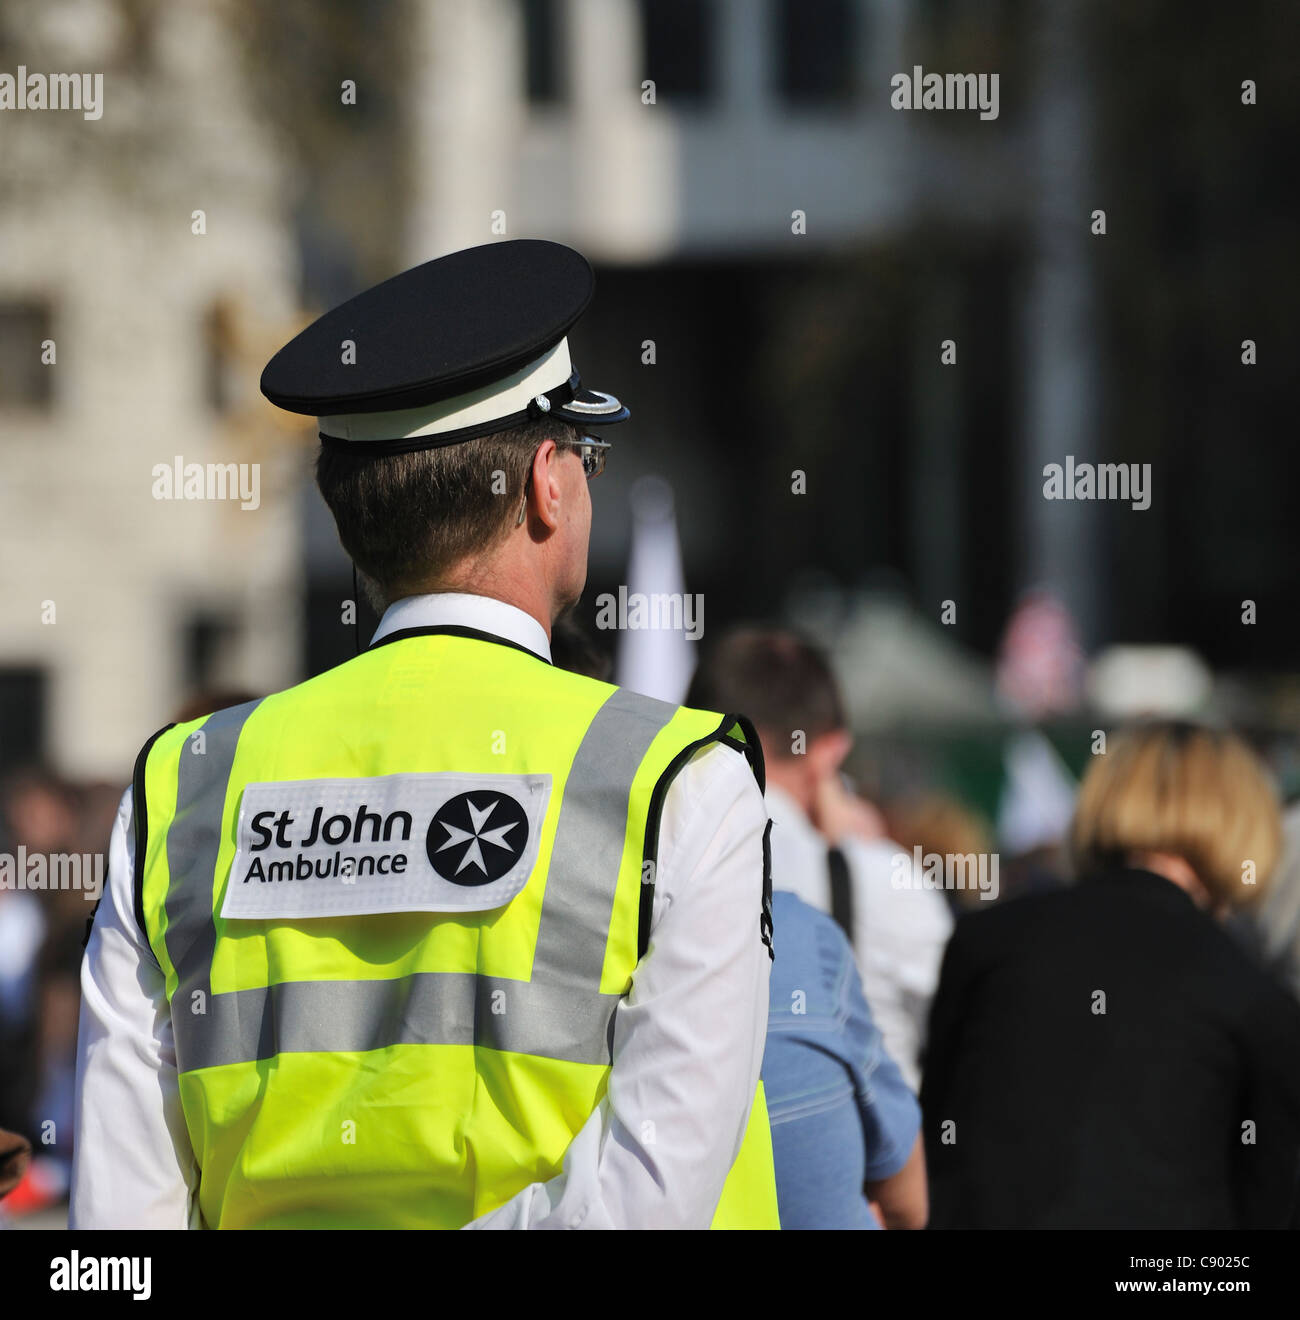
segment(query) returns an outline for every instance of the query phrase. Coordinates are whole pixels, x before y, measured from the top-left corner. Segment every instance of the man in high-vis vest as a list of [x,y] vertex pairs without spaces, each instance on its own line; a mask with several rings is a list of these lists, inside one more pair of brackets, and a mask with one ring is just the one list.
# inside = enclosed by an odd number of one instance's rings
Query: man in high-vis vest
[[319,418],[318,485],[382,621],[366,651],[299,686],[161,730],[142,748],[110,842],[110,882],[93,922],[82,975],[72,1227],[778,1227],[770,1134],[760,1082],[772,937],[761,748],[743,715],[680,708],[553,667],[550,626],[583,591],[591,515],[588,479],[600,473],[608,445],[590,431],[629,416],[615,397],[582,386],[565,337],[592,297],[592,271],[575,251],[527,239],[465,250],[415,268],[328,312],[271,359],[261,389],[278,406]]

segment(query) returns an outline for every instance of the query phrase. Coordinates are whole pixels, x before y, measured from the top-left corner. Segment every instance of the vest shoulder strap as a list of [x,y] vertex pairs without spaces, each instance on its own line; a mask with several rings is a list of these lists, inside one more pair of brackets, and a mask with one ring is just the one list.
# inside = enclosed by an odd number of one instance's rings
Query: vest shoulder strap
[[160,737],[176,725],[172,722],[159,729],[146,741],[137,757],[133,771],[132,786],[134,865],[132,883],[134,916],[141,936],[147,948],[151,949],[144,913],[144,879],[148,833],[146,780],[146,764],[151,750]]
[[[754,726],[748,718],[739,714],[718,715],[708,712],[694,712],[704,720],[712,719],[718,721],[711,730],[682,747],[661,774],[653,789],[647,821],[643,868],[645,879],[641,893],[638,926],[638,960],[644,957],[649,947],[658,859],[659,836],[664,800],[677,775],[696,753],[716,741],[743,753],[756,779],[761,792],[765,790],[765,772],[761,744]],[[764,941],[771,953],[770,930],[770,851],[765,830],[764,844],[763,911],[766,922]]]

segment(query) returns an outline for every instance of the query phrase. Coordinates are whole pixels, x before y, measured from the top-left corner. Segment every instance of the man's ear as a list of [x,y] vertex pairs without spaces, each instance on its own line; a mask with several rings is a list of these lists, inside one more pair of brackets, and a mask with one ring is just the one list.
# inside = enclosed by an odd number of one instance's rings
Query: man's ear
[[561,489],[557,461],[560,452],[553,440],[547,438],[533,455],[527,499],[532,512],[545,527],[552,531],[558,527],[560,520]]

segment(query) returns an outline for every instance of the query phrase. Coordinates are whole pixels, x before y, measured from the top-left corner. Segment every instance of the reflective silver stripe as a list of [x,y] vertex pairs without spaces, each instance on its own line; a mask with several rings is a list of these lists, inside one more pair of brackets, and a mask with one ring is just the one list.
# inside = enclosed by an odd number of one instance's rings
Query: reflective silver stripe
[[191,1010],[208,1007],[211,997],[209,979],[215,944],[215,927],[213,918],[214,884],[227,789],[239,736],[251,712],[260,704],[260,699],[213,713],[202,725],[203,751],[198,753],[188,738],[179,755],[176,810],[167,832],[166,848],[170,877],[164,904],[167,920],[165,939],[168,956],[178,976],[178,988],[171,1002],[178,1064],[194,1045],[193,1037],[205,1034],[205,1017]]
[[611,922],[633,780],[652,742],[677,711],[673,705],[619,688],[602,704],[579,746],[567,780],[550,862],[534,960],[533,979],[586,991],[599,987]]
[[577,994],[559,987],[466,973],[426,972],[389,980],[291,982],[210,996],[205,1016],[194,1016],[194,1025],[176,1034],[179,1071],[303,1052],[363,1052],[400,1044],[462,1044],[582,1063],[608,1063],[613,1016],[619,995]]
[[531,980],[523,981],[465,973],[429,972],[388,980],[294,982],[212,995],[209,982],[215,945],[214,882],[226,796],[239,735],[258,701],[214,714],[203,726],[208,742],[204,755],[181,752],[175,815],[168,831],[167,850],[171,880],[166,900],[168,952],[180,980],[172,1011],[179,1071],[264,1059],[280,1053],[368,1051],[396,1044],[467,1044],[575,1062],[608,1063],[611,1057],[613,1015],[620,997],[598,993],[625,836],[632,782],[651,743],[678,708],[619,688],[601,706],[584,735],[566,782],[543,900]]

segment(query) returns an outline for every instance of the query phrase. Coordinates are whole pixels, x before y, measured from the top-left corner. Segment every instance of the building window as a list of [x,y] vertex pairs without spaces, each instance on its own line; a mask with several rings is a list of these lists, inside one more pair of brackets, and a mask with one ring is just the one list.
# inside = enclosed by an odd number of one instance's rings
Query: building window
[[794,106],[831,107],[848,105],[857,94],[857,64],[858,28],[855,0],[772,0],[772,48],[775,56],[776,90],[784,101]]
[[18,300],[0,303],[0,408],[49,410],[53,399],[53,375],[57,367],[57,358],[50,364],[44,344],[53,340],[51,308],[46,302]]
[[711,96],[715,83],[716,15],[713,0],[639,0],[642,44],[643,79],[654,81],[657,102],[701,104]]
[[565,74],[562,61],[563,0],[522,0],[524,40],[526,96],[533,104],[553,104],[564,99],[561,85]]
[[185,690],[192,697],[225,689],[231,686],[241,634],[239,619],[232,615],[199,608],[191,613],[180,631],[180,645]]

